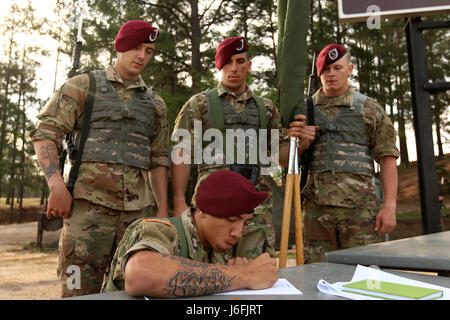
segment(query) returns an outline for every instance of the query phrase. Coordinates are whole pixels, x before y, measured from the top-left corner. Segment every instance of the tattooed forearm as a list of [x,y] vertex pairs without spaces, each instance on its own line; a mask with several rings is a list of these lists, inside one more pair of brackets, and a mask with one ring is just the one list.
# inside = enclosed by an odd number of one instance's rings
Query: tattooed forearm
[[54,143],[48,143],[40,146],[38,157],[42,170],[48,182],[53,175],[59,172],[58,151]]
[[174,256],[170,256],[171,259],[176,260],[181,263],[182,267],[178,269],[176,273],[170,277],[167,288],[163,288],[169,296],[180,297],[198,296],[227,291],[231,286],[235,276],[231,277],[226,274],[214,265],[182,258]]
[[170,279],[168,288],[164,288],[170,296],[181,297],[199,296],[228,291],[234,278],[228,276],[216,267],[212,266],[208,268],[184,269],[180,270]]

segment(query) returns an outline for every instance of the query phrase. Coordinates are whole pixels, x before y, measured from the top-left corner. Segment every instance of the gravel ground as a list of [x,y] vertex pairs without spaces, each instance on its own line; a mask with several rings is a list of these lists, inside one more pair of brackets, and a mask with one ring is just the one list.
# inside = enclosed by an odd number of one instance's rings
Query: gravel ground
[[41,251],[36,250],[31,247],[31,243],[36,242],[37,230],[37,222],[6,225],[0,225],[0,300],[38,300],[55,299],[59,298],[59,283],[56,276],[57,256],[57,243],[60,231],[50,232],[44,232],[43,243],[45,250]]

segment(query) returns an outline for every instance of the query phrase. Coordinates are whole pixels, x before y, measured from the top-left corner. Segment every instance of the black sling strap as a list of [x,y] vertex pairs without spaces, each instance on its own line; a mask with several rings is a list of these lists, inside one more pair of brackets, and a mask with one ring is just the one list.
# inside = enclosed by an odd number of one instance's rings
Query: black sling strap
[[93,72],[88,72],[89,80],[89,84],[90,82],[87,98],[85,103],[84,116],[81,133],[80,144],[78,149],[75,153],[75,160],[70,170],[69,175],[67,186],[68,191],[72,194],[73,192],[74,186],[77,179],[84,147],[85,143],[87,139],[90,127],[90,120],[92,112],[95,96],[96,86],[96,82],[95,78],[92,73]]
[[176,216],[178,217],[170,217],[169,219],[170,223],[174,225],[176,227],[181,243],[181,257],[188,258],[189,258],[189,252],[187,240],[183,225],[181,220],[181,216]]
[[[312,156],[312,143],[308,150],[305,151],[302,155],[301,160],[300,158],[301,169],[301,173],[300,190],[304,190],[303,189],[306,184],[310,165]],[[313,104],[313,100],[312,97],[308,97],[306,101],[307,103],[307,124],[308,126],[312,126],[315,124]]]

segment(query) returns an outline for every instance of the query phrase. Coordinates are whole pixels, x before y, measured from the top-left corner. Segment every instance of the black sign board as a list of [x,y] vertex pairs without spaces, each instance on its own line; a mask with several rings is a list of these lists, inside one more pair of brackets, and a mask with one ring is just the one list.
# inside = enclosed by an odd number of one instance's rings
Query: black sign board
[[376,15],[384,17],[395,17],[422,16],[434,13],[441,13],[450,12],[450,0],[338,0],[338,4],[339,22],[348,22],[365,21],[370,17]]

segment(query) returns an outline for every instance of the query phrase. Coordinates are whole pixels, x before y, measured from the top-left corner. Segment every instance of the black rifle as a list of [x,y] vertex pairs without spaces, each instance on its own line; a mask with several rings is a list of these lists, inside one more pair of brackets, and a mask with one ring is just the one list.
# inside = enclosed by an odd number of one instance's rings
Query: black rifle
[[77,34],[74,41],[73,58],[73,60],[72,69],[69,71],[68,76],[70,78],[78,74],[77,69],[79,68],[81,52],[82,42],[81,34],[82,34],[83,13],[81,10],[79,21]]
[[[94,76],[89,72],[90,84],[87,100],[85,104],[84,117],[83,121],[81,138],[77,151],[77,149],[74,143],[74,134],[73,132],[66,134],[64,142],[59,153],[59,166],[62,177],[64,175],[64,168],[67,155],[69,155],[69,159],[74,160],[74,162],[69,172],[69,177],[67,185],[68,191],[72,194],[75,182],[78,176],[79,167],[80,167],[82,153],[89,129],[90,116],[92,111],[92,107],[94,98],[96,85]],[[79,68],[82,42],[81,37],[83,16],[81,11],[80,15],[77,36],[75,37],[73,55],[73,63],[72,68],[68,74],[69,79],[70,78],[80,73],[76,72]]]
[[[314,93],[314,86],[315,76],[314,72],[315,66],[315,55],[314,53],[312,64],[312,68],[311,73],[309,77],[308,92],[308,96],[306,100],[307,109],[306,118],[306,124],[309,126],[313,126],[315,122],[314,120],[314,116],[313,101],[312,97]],[[300,190],[304,190],[303,189],[307,181],[308,174],[312,156],[312,143],[308,149],[308,150],[304,151],[302,155],[299,163],[301,174],[300,186]]]

